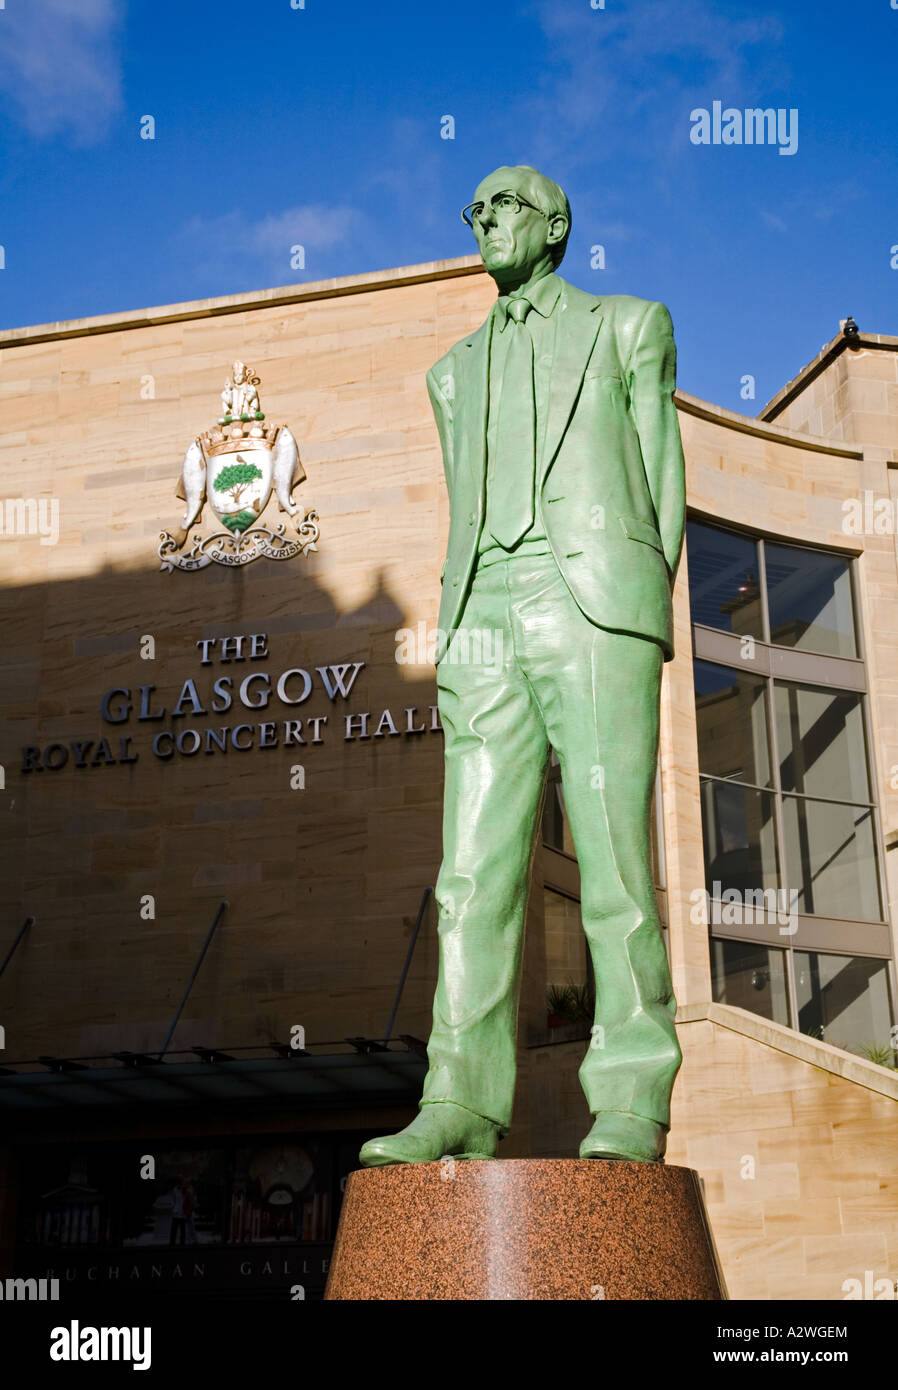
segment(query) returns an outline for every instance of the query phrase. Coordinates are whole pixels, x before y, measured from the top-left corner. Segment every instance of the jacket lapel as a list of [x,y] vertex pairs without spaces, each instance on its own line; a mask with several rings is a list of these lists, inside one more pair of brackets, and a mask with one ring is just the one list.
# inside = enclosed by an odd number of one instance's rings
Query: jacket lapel
[[486,466],[486,449],[489,385],[489,354],[493,309],[483,324],[464,344],[463,357],[463,448],[476,496],[480,496],[483,488]]
[[560,317],[556,330],[555,347],[549,396],[549,407],[544,447],[540,465],[539,484],[543,482],[560,446],[581,388],[583,376],[603,320],[600,301],[563,281],[564,289],[555,311]]

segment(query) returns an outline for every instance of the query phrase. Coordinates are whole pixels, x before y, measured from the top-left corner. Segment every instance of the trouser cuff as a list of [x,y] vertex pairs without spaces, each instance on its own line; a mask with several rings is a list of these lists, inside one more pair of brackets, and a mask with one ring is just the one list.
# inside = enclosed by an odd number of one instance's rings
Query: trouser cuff
[[493,1125],[497,1128],[500,1137],[505,1137],[509,1130],[510,1122],[504,1123],[493,1116],[485,1114],[472,1106],[461,1102],[448,1095],[446,1096],[428,1096],[426,1099],[422,1098],[419,1102],[419,1111],[426,1105],[431,1105],[448,1103],[463,1109],[477,1118]]

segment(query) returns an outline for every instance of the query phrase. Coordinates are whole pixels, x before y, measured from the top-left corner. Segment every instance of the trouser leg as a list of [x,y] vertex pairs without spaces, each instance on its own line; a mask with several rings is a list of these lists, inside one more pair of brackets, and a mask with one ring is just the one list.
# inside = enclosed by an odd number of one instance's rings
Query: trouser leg
[[[430,1064],[421,1104],[450,1100],[494,1122],[504,1134],[510,1125],[516,1073],[516,1030],[523,934],[536,825],[548,754],[545,730],[528,683],[517,666],[512,635],[505,623],[506,597],[504,574],[487,571],[472,593],[465,613],[468,651],[455,640],[438,668],[439,709],[445,737],[443,860],[436,887],[439,916],[439,971],[428,1052]],[[481,631],[479,661],[473,635]]]
[[559,621],[539,649],[530,648],[526,665],[550,740],[559,757],[565,801],[581,874],[581,914],[594,969],[596,992],[595,1027],[579,1076],[592,1113],[617,1110],[669,1126],[671,1089],[682,1058],[674,1025],[676,1004],[660,927],[651,869],[649,817],[657,754],[662,651],[652,640],[598,629],[562,593],[558,601]]

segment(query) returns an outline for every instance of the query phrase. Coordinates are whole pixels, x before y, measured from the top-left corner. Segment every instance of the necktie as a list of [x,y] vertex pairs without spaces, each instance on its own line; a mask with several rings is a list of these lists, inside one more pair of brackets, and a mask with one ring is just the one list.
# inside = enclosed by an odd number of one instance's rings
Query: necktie
[[534,519],[535,449],[535,412],[533,370],[533,341],[525,320],[532,306],[527,299],[510,299],[507,307],[509,323],[513,336],[509,345],[502,377],[495,438],[495,455],[491,467],[489,508],[491,534],[500,545],[510,550],[532,526]]

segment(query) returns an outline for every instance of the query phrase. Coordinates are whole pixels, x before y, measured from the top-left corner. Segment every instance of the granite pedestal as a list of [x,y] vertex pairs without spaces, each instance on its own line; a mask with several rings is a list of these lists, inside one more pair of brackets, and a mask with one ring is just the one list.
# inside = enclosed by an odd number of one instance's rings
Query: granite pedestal
[[448,1158],[432,1163],[388,1166],[355,1171],[348,1180],[325,1297],[331,1300],[719,1300],[727,1297],[714,1248],[697,1176],[690,1168],[613,1160],[521,1160],[461,1161]]

